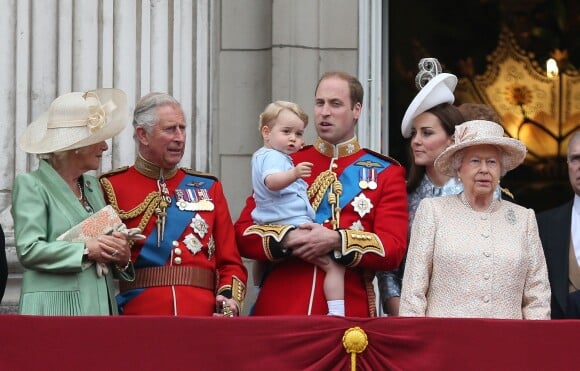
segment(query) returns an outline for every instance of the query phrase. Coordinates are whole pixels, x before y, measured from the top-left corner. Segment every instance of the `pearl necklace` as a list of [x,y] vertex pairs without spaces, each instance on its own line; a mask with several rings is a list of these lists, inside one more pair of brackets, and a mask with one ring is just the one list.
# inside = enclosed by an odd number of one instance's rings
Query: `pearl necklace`
[[77,186],[79,190],[80,194],[80,197],[77,197],[78,200],[81,201],[84,199],[83,186],[82,188],[81,182],[77,180]]
[[80,202],[85,209],[89,214],[93,214],[94,213],[94,209],[93,208],[88,201],[88,200],[85,199],[84,195],[83,188],[80,181],[77,181],[77,185],[80,192],[80,197],[77,197]]
[[[475,212],[481,212],[474,209],[467,199],[465,195],[465,193],[461,193],[460,197],[463,204],[467,206],[470,209]],[[495,204],[496,199],[492,199],[492,201],[487,209],[484,211],[483,212],[487,213],[491,213]]]

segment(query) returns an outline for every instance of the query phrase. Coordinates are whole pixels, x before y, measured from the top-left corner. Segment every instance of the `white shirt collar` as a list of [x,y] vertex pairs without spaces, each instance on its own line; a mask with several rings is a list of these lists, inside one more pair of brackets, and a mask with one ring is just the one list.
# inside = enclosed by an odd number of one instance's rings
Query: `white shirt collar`
[[572,210],[571,221],[571,241],[572,241],[576,257],[579,264],[580,264],[580,195],[576,194],[574,198]]

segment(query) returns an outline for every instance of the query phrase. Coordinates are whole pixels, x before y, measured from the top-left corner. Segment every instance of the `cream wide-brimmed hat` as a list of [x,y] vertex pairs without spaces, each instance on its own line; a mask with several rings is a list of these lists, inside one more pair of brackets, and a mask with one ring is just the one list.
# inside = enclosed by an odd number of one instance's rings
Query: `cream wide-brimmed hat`
[[510,138],[504,136],[504,129],[498,124],[490,121],[482,120],[472,120],[456,126],[454,135],[455,143],[442,152],[435,161],[434,165],[436,170],[441,173],[450,176],[456,176],[456,171],[453,167],[453,155],[459,151],[468,147],[479,145],[492,145],[498,147],[503,153],[502,169],[503,173],[513,169],[520,165],[524,160],[527,152],[526,147],[522,142],[516,139]]
[[49,109],[27,127],[18,142],[21,149],[26,152],[36,154],[44,154],[80,148],[109,139],[121,132],[129,120],[129,114],[126,94],[122,90],[111,88],[104,88],[86,92],[71,92],[58,97],[51,104]]

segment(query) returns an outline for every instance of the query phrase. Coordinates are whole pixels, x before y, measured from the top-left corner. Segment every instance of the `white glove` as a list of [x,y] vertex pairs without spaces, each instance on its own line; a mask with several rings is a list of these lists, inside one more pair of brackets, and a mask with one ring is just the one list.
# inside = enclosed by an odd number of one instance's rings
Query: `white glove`
[[109,269],[106,263],[97,262],[96,265],[96,271],[98,276],[101,277],[104,275],[106,275],[109,273]]
[[143,240],[147,237],[146,236],[140,233],[142,232],[140,228],[127,228],[127,226],[123,223],[120,224],[116,226],[115,225],[114,231],[116,231],[122,233],[127,236],[129,240],[135,241],[139,240]]
[[[125,235],[128,239],[133,241],[142,240],[147,237],[141,233],[141,228],[128,228],[123,222],[114,227],[109,234],[115,231],[119,232]],[[109,273],[109,269],[108,264],[104,263],[100,263],[96,262],[96,268],[95,266],[98,277],[103,277],[101,276],[106,275]],[[85,269],[89,267],[94,263],[90,261],[84,264]]]

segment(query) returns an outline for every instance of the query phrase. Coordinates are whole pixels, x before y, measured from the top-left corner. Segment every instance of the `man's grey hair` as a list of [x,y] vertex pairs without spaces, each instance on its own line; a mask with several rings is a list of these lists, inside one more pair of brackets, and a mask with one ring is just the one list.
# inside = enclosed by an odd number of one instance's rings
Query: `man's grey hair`
[[568,142],[567,155],[567,160],[570,161],[570,159],[572,144],[576,141],[580,141],[580,130],[577,130],[571,137],[569,143]]
[[174,105],[181,107],[179,102],[172,96],[166,93],[156,92],[152,92],[142,97],[137,103],[135,107],[133,119],[133,124],[134,128],[143,127],[149,134],[158,120],[157,111],[157,107],[168,105]]

